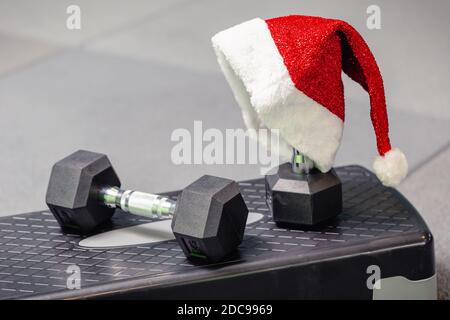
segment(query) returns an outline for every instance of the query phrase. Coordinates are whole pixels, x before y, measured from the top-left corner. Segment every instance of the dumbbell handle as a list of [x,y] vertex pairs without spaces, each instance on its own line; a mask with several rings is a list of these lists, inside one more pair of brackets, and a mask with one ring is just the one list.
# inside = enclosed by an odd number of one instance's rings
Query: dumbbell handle
[[98,200],[107,206],[113,208],[119,208],[124,211],[132,214],[154,219],[172,218],[175,210],[176,201],[157,195],[131,190],[123,190],[116,187],[111,187],[107,186],[100,189],[98,193]]
[[298,150],[294,148],[293,147],[292,166],[292,170],[294,173],[303,174],[308,174],[310,170],[311,169],[312,169],[314,165],[311,159],[304,155]]

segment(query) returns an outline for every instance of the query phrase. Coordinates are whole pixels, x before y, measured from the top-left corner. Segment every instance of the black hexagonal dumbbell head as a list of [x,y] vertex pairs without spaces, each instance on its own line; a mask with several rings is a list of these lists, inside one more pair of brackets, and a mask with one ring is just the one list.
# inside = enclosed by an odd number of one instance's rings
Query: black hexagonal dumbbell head
[[342,188],[340,180],[333,169],[326,173],[322,173],[316,169],[312,169],[308,174],[301,174],[293,172],[291,163],[285,163],[276,168],[266,176],[266,197],[268,204],[272,211],[274,220],[278,226],[284,226],[292,228],[317,225],[337,215],[342,212]]
[[185,188],[178,199],[172,223],[172,229],[186,256],[203,258],[207,257],[212,262],[219,261],[234,251],[242,241],[248,214],[248,210],[240,192],[237,183],[231,180],[205,175]]
[[79,150],[58,162],[53,166],[46,196],[46,203],[62,228],[66,231],[72,231],[78,233],[90,233],[110,219],[114,213],[114,209],[100,204],[92,194],[94,192],[95,186],[108,185],[120,187],[120,181],[106,155],[82,150]]

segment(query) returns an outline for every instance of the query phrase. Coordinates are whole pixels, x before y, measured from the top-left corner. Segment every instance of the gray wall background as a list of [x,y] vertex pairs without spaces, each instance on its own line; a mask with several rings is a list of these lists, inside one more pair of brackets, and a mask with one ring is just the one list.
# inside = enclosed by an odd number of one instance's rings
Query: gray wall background
[[[384,78],[390,116],[392,142],[407,153],[412,173],[448,145],[450,140],[449,71],[448,57],[450,42],[447,34],[450,24],[446,16],[450,8],[449,1],[372,1],[238,0],[232,1],[202,0],[113,0],[81,1],[41,0],[37,1],[1,0],[0,5],[0,185],[1,191],[0,216],[45,208],[44,195],[52,163],[76,149],[83,148],[105,152],[110,156],[125,186],[158,192],[182,187],[203,173],[217,174],[237,179],[247,179],[259,176],[259,167],[250,165],[212,166],[205,165],[176,166],[171,163],[170,152],[174,144],[169,137],[175,128],[193,129],[193,120],[203,120],[204,128],[243,128],[239,110],[219,69],[210,45],[210,37],[221,30],[257,16],[264,18],[296,13],[332,17],[347,20],[363,34],[377,58]],[[336,165],[358,163],[370,168],[376,153],[374,136],[370,121],[368,95],[344,75],[347,107],[345,134]],[[66,29],[67,5],[77,3],[82,9],[82,30]],[[372,3],[381,7],[381,30],[368,30],[366,26],[366,9]]]

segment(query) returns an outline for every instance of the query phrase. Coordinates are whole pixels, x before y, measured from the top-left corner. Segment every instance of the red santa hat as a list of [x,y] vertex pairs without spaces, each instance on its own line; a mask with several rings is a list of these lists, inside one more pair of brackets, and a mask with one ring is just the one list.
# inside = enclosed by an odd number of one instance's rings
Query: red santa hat
[[354,28],[344,21],[315,17],[294,15],[264,20],[257,18],[243,23],[218,33],[211,39],[221,68],[242,111],[245,123],[250,128],[261,128],[278,129],[281,140],[282,154],[290,158],[292,146],[311,159],[319,170],[326,172],[331,169],[342,137],[345,111],[343,83],[341,77],[341,70],[365,89],[370,97],[370,114],[376,137],[377,146],[379,155],[374,162],[374,171],[383,184],[394,187],[406,176],[408,164],[404,155],[398,148],[391,148],[383,82],[378,66],[366,42]]

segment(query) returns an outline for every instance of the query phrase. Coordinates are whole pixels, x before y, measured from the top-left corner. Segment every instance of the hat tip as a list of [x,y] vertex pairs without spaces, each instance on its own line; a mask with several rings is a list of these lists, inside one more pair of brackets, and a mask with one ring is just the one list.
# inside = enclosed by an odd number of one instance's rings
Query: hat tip
[[406,157],[402,151],[397,148],[393,148],[382,156],[378,156],[375,160],[373,164],[373,168],[376,175],[379,178],[383,185],[390,187],[394,187],[400,184],[401,181],[406,177],[408,170],[408,163]]

